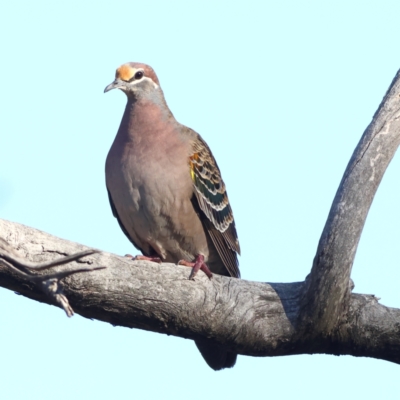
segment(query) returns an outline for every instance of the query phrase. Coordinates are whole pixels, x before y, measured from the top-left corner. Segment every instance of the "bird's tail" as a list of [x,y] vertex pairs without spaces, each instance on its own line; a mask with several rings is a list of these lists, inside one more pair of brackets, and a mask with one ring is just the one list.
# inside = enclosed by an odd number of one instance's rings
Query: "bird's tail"
[[196,346],[209,366],[214,370],[220,370],[226,368],[230,368],[234,366],[237,358],[237,354],[232,352],[221,346],[210,341],[195,341]]

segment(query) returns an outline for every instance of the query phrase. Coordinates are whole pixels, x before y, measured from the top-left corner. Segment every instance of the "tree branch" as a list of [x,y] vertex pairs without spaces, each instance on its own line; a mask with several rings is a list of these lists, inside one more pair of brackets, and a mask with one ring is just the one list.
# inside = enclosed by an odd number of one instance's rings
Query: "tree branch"
[[307,280],[308,286],[303,299],[299,322],[303,326],[303,330],[317,334],[322,333],[327,336],[336,328],[348,309],[351,289],[350,280],[351,271],[360,238],[366,219],[369,210],[378,187],[384,174],[400,143],[400,69],[397,73],[370,124],[365,131],[350,160],[334,199],[327,221],[320,239],[310,275]]
[[[400,363],[400,310],[390,309],[379,304],[374,296],[352,295],[347,319],[341,323],[337,334],[328,338],[309,334],[300,337],[296,325],[299,315],[304,283],[272,284],[247,281],[215,275],[211,281],[203,274],[199,274],[194,281],[188,280],[188,268],[171,264],[158,264],[145,261],[136,261],[106,253],[101,253],[86,257],[84,262],[78,260],[67,268],[76,268],[76,264],[89,264],[94,268],[106,265],[106,269],[90,274],[71,275],[63,280],[63,292],[77,313],[88,318],[93,318],[116,325],[142,329],[192,339],[211,339],[231,348],[241,354],[253,356],[270,356],[309,353],[348,354],[380,358]],[[63,240],[40,231],[0,219],[0,236],[5,237],[18,253],[32,262],[49,262],[62,255],[76,253],[85,249],[82,245]],[[0,265],[0,285],[32,299],[51,304],[51,300],[33,283],[4,265]],[[384,352],[379,353],[378,348],[385,348]],[[59,271],[66,267],[58,267],[54,270]],[[371,342],[371,331],[375,336]]]
[[21,259],[16,252],[7,241],[0,237],[0,263],[20,276],[38,285],[53,303],[64,309],[68,317],[74,316],[74,312],[66,296],[64,295],[60,286],[60,281],[66,277],[75,274],[85,272],[90,272],[96,270],[103,269],[106,267],[83,268],[71,269],[66,271],[50,272],[43,274],[38,274],[37,272],[45,270],[72,262],[84,257],[98,252],[98,250],[91,249],[83,251],[61,258],[39,264],[34,263]]
[[[347,354],[372,357],[400,363],[400,310],[382,306],[374,296],[350,294],[353,287],[350,277],[351,270],[361,233],[374,196],[384,173],[400,142],[400,70],[353,154],[339,187],[321,237],[311,271],[305,282],[282,284],[259,283],[214,275],[212,280],[199,273],[195,281],[188,280],[188,269],[177,265],[135,261],[105,253],[91,255],[82,260],[76,259],[71,266],[54,266],[55,274],[64,277],[63,290],[76,312],[87,318],[94,318],[117,325],[148,330],[198,340],[208,338],[240,354],[256,356],[269,356],[311,353]],[[43,263],[48,267],[60,255],[66,256],[84,251],[84,246],[56,238],[45,233],[18,224],[0,220],[0,234],[18,253],[18,257],[31,263]],[[7,266],[7,257],[3,255],[4,262],[0,262],[0,286],[17,291],[25,296],[46,303],[52,302],[31,280],[31,274],[20,273]],[[107,265],[107,269],[91,274],[68,274],[76,268],[76,264],[89,264],[94,269]],[[32,264],[20,261],[22,268]]]

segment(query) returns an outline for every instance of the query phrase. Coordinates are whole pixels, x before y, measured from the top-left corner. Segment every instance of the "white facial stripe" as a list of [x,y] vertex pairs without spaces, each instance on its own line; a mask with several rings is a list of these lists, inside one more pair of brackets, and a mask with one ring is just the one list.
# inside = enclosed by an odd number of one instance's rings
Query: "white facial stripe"
[[[143,81],[146,81],[153,84],[155,89],[159,88],[158,87],[158,86],[151,78],[144,76],[143,78],[136,80],[132,81],[131,84],[132,85],[136,85]],[[135,73],[139,71],[143,71],[142,69],[138,69]]]
[[152,83],[153,83],[155,89],[159,88],[158,87],[158,86],[151,78],[144,76],[146,77],[142,78],[142,80],[146,80]]

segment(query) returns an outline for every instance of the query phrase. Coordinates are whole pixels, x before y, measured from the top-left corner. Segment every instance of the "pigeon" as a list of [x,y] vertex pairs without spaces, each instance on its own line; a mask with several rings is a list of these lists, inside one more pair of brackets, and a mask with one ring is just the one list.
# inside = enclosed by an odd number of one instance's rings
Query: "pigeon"
[[[116,71],[115,80],[105,88],[104,93],[114,89],[121,89],[127,95],[127,104],[116,136],[106,159],[106,183],[111,209],[125,235],[143,255],[135,258],[158,262],[171,262],[192,267],[189,279],[193,279],[200,270],[211,279],[214,274],[240,278],[238,259],[240,248],[234,218],[220,170],[210,148],[201,136],[193,130],[179,123],[174,117],[167,104],[158,79],[153,69],[146,64],[130,62],[122,65]],[[206,339],[195,343],[208,365],[215,370],[233,367],[238,355],[214,341]]]

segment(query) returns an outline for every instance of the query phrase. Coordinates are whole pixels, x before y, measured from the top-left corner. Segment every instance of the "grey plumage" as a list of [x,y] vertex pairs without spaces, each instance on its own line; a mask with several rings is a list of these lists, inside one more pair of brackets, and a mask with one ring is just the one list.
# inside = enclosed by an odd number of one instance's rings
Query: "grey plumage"
[[[147,257],[158,257],[163,261],[176,263],[181,260],[207,273],[208,269],[217,274],[240,277],[237,258],[240,249],[231,208],[218,166],[208,146],[196,132],[178,123],[166,104],[158,79],[151,67],[138,63],[127,63],[118,68],[114,82],[107,86],[105,92],[117,87],[126,93],[128,100],[119,129],[106,160],[106,182],[112,211],[129,240]],[[210,367],[216,370],[234,366],[236,359],[236,354],[210,340],[196,343]]]

